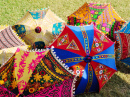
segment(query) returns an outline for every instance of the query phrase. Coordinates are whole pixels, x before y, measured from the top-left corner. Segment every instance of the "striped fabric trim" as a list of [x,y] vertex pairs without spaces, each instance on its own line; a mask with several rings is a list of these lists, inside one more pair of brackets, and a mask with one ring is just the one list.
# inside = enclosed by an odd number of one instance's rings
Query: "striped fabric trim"
[[19,46],[25,46],[25,43],[20,40],[19,38],[14,32],[11,27],[12,26],[10,26],[6,28],[0,32],[0,50],[6,48],[14,47]]

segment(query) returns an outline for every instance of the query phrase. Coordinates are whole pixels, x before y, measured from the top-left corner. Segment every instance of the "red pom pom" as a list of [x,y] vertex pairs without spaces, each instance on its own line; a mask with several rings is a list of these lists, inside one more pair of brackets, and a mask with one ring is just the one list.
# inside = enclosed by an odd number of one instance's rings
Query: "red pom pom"
[[41,27],[37,26],[35,29],[36,34],[37,33],[40,33],[41,31]]

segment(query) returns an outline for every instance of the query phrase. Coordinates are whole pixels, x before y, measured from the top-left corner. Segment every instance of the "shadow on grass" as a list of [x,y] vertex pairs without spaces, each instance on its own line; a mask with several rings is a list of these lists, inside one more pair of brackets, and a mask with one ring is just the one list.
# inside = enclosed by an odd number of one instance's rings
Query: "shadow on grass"
[[130,97],[130,84],[128,83],[124,80],[120,78],[121,77],[116,74],[114,74],[111,78],[104,86],[101,90],[100,93],[90,93],[86,94],[76,95],[76,97]]
[[116,61],[117,66],[116,64],[116,66],[118,71],[119,71],[126,74],[130,74],[130,68],[123,63],[119,61]]

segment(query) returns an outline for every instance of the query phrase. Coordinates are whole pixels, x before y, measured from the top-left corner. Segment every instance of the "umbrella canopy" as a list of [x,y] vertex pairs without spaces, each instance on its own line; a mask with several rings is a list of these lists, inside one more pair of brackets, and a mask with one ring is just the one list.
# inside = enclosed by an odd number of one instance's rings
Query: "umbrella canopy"
[[12,30],[11,26],[0,26],[0,28],[4,28],[5,29],[0,29],[1,30],[0,33],[0,64],[3,65],[15,52],[17,48],[18,47],[24,50],[26,50],[28,48],[28,44],[27,46],[24,41],[19,38],[19,36],[17,36],[14,30]]
[[115,32],[116,34],[117,43],[119,44],[118,51],[119,51],[118,55],[118,59],[122,62],[126,64],[124,65],[128,65],[126,66],[130,67],[130,43],[129,45],[130,41],[130,33],[129,35],[130,31],[130,23],[129,21],[126,25],[121,28],[121,30]]
[[79,75],[79,77],[76,84],[76,93],[74,94],[78,94],[86,92],[98,92],[103,86],[110,78],[116,71],[115,60],[114,47],[114,43],[110,40],[92,25],[88,26],[65,26],[64,30],[63,31],[59,36],[49,47],[54,46],[54,52],[56,52],[56,55],[69,67],[75,71],[73,72],[77,75]]
[[63,97],[61,96],[66,97],[73,97],[74,82],[74,79],[72,78],[70,79],[68,79],[63,81],[59,83],[57,83],[40,91],[37,92],[29,95],[24,97]]
[[0,86],[0,96],[3,97],[16,97],[16,95],[5,88],[1,85]]
[[43,8],[45,9],[34,11],[27,11],[27,12],[23,18],[22,18],[12,27],[23,40],[25,40],[26,43],[30,45],[35,49],[36,48],[44,48],[44,46],[49,44],[52,40],[53,39],[52,30],[53,24],[59,22],[65,22],[61,19],[48,8]]
[[[0,78],[1,84],[4,88],[8,89],[8,90],[16,95],[21,94],[22,88],[24,88],[26,84],[24,84],[28,82],[27,81],[29,78],[31,74],[30,73],[32,73],[33,68],[36,66],[40,60],[45,55],[46,51],[36,52],[25,52],[19,49],[17,49],[16,53],[0,68]],[[32,65],[33,62],[36,65],[30,66],[29,65],[28,63],[31,61],[32,61],[30,65]],[[17,56],[19,51],[20,54],[22,54],[22,56]],[[30,70],[29,74],[27,71]],[[31,58],[27,58],[30,56],[31,56]],[[18,63],[16,62],[21,61]],[[33,67],[31,68],[29,67]],[[19,59],[20,58],[22,59]],[[26,60],[27,59],[29,60]],[[27,69],[28,68],[30,69]]]
[[72,14],[69,16],[68,17],[68,25],[84,25],[93,23],[96,27],[104,33],[109,35],[111,35],[109,36],[113,38],[113,34],[115,30],[119,30],[120,26],[124,23],[126,22],[118,15],[110,4],[105,4],[89,3],[85,3],[85,4]]
[[[21,50],[18,48],[14,56],[12,56],[10,60],[4,65],[0,68],[0,77],[1,85],[5,88],[9,90],[13,93],[18,96],[26,96],[33,93],[40,91],[45,88],[49,87],[57,83],[59,83],[65,80],[70,80],[70,81],[74,80],[75,77],[72,72],[67,69],[61,62],[51,50],[39,51],[32,51],[34,52],[25,51]],[[74,92],[72,92],[66,93],[70,95]],[[70,86],[72,86],[71,84]]]

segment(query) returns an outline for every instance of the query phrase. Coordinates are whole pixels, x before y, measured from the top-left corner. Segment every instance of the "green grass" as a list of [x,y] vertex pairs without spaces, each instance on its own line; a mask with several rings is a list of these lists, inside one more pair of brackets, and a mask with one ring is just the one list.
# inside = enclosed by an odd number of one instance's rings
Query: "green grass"
[[[66,17],[72,13],[86,2],[86,0],[0,0],[0,25],[12,25],[16,23],[26,12],[26,10],[34,10],[48,7],[60,17],[66,21],[67,19]],[[95,93],[87,94],[77,95],[77,97],[130,97],[130,68],[125,67],[125,66],[117,61],[117,66],[118,72],[115,73],[112,77],[105,85],[101,90],[100,93]],[[111,3],[111,4],[119,15],[126,21],[130,19],[130,5],[129,0],[87,0],[87,2],[92,2],[107,3]]]

